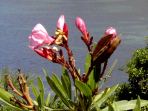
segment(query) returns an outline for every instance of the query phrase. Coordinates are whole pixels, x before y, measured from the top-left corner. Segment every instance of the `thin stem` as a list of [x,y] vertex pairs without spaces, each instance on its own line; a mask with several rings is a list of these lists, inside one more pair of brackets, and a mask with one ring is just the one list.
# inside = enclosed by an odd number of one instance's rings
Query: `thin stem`
[[23,74],[19,74],[18,78],[19,86],[20,84],[20,89],[23,95],[22,97],[26,100],[29,106],[33,106],[33,103],[29,93],[29,88],[26,83],[26,79],[24,78]]
[[12,82],[10,75],[6,75],[6,81],[8,85],[12,90],[13,92],[20,96],[22,96],[22,93],[17,90]]
[[80,81],[81,79],[81,77],[79,73],[78,72],[78,71],[75,66],[75,62],[73,54],[67,43],[65,44],[65,48],[67,52],[68,56],[69,64],[72,70],[71,73],[73,73],[73,75],[76,75],[79,79]]

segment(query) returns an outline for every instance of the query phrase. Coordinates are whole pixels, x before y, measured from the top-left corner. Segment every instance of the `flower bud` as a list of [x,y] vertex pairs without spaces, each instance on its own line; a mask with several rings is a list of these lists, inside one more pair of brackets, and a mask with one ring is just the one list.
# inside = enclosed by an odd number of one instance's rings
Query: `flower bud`
[[96,47],[93,52],[93,61],[96,63],[102,63],[107,60],[109,59],[109,58],[118,46],[119,45],[121,41],[120,37],[117,36],[117,33],[115,28],[111,27],[110,27],[106,29],[105,32],[104,36],[99,40],[96,46]]
[[83,19],[79,17],[77,17],[75,23],[77,27],[81,32],[84,36],[87,36],[87,28]]
[[58,20],[57,23],[57,28],[63,31],[64,30],[65,20],[65,16],[63,15],[61,15]]

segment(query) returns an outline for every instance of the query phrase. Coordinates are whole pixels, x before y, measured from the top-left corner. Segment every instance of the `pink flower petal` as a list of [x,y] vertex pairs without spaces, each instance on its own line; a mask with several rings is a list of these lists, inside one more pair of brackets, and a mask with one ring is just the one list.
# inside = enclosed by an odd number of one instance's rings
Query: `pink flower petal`
[[65,16],[63,15],[61,15],[58,20],[57,23],[57,28],[63,31],[65,22]]
[[41,24],[37,24],[33,29],[31,35],[27,38],[29,38],[30,45],[28,46],[32,49],[33,49],[37,47],[39,47],[44,44],[50,44],[55,40],[53,38],[49,36],[46,30]]
[[114,38],[115,36],[116,38],[117,34],[116,29],[112,27],[110,27],[105,30],[105,35],[109,35],[112,34]]

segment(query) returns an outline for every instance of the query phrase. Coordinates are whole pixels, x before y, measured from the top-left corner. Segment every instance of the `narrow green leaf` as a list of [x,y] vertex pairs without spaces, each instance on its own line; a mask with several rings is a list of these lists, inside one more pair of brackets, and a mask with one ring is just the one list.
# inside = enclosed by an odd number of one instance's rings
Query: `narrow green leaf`
[[54,81],[48,76],[46,76],[47,81],[51,88],[56,94],[57,95],[58,95],[67,107],[71,107],[69,105],[69,101],[68,103],[66,96],[62,93],[64,92],[61,92],[60,88],[59,90],[59,85],[58,87],[56,83],[58,83]]
[[114,110],[114,106],[113,105],[115,104],[108,104],[108,110],[106,111],[118,111],[118,109],[116,110]]
[[92,103],[92,108],[95,107],[100,107],[102,103],[106,101],[110,95],[112,95],[116,89],[117,89],[118,85],[116,85],[110,88],[105,89],[104,91],[94,97],[94,99]]
[[38,77],[37,79],[38,83],[37,81],[38,85],[38,87],[40,94],[38,100],[40,100],[40,103],[42,107],[44,104],[44,86],[42,81],[40,77]]
[[1,88],[0,89],[0,98],[1,98],[6,101],[10,103],[12,101],[10,99],[14,98],[14,96],[5,90]]
[[75,84],[76,86],[80,91],[81,92],[86,96],[91,96],[92,94],[92,92],[89,86],[86,84],[78,80],[75,80]]
[[69,98],[70,100],[71,98],[71,90],[72,92],[71,87],[71,82],[70,78],[68,74],[68,72],[64,67],[63,69],[62,73],[63,72],[61,77],[61,81],[64,89],[65,91],[65,93],[66,91]]
[[68,95],[63,86],[59,78],[54,74],[53,74],[51,78],[54,83],[60,91],[64,96],[64,97],[68,98]]
[[141,110],[141,106],[140,97],[138,96],[135,107],[133,111],[140,111]]
[[37,78],[38,83],[38,87],[40,91],[40,92],[44,92],[44,86],[42,81],[40,77]]
[[89,76],[87,84],[89,85],[92,90],[94,90],[96,88],[96,84],[94,76],[94,71],[93,69]]
[[84,70],[86,72],[87,72],[90,66],[91,62],[91,58],[90,54],[87,54],[85,59]]
[[45,75],[46,76],[48,76],[48,71],[44,68],[42,68],[43,72]]
[[51,97],[50,93],[49,93],[46,99],[45,104],[47,107],[50,103],[50,97]]
[[33,84],[32,86],[32,91],[36,99],[37,99],[39,95],[39,91],[37,89]]

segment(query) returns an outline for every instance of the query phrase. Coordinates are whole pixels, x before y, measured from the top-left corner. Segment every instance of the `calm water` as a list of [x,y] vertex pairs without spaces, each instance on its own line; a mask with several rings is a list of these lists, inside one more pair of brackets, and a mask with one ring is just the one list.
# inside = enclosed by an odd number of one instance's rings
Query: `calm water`
[[51,35],[53,34],[56,27],[56,22],[58,18],[61,14],[64,14],[69,25],[70,31],[70,35],[69,39],[71,48],[72,48],[76,58],[77,66],[83,69],[83,63],[84,63],[83,59],[86,53],[86,50],[84,45],[80,39],[80,32],[77,31],[75,27],[74,22],[76,16],[81,16],[87,23],[88,29],[92,36],[94,36],[94,40],[97,41],[103,33],[105,28],[109,26],[115,27],[121,35],[122,41],[121,45],[118,48],[113,55],[110,60],[110,66],[114,59],[118,58],[118,63],[108,84],[114,84],[118,82],[122,82],[127,80],[127,76],[125,73],[118,70],[121,66],[125,64],[130,57],[134,49],[140,48],[145,46],[144,40],[144,36],[148,36],[148,0],[0,0],[0,69],[7,66],[13,69],[21,68],[25,72],[31,72],[35,73],[36,72],[42,76],[43,76],[41,69],[44,67],[49,69],[49,72],[55,72],[60,74],[59,68],[60,67],[49,62],[37,55],[31,50],[28,47],[28,36],[31,32],[32,28],[38,23],[43,24]]

